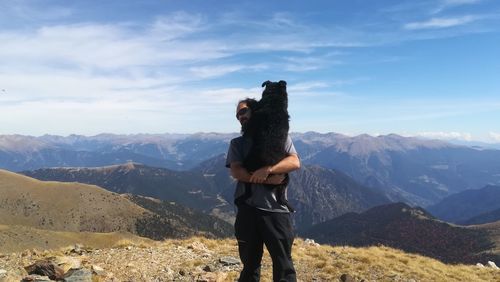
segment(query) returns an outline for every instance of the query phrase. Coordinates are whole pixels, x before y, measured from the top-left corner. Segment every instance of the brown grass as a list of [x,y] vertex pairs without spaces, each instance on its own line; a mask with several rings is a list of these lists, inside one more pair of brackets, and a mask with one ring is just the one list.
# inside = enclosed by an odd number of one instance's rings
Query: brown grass
[[[480,268],[468,265],[448,265],[427,257],[409,253],[383,246],[362,248],[346,247],[339,246],[335,247],[325,245],[313,246],[307,244],[300,238],[294,242],[293,253],[294,262],[298,275],[299,281],[337,281],[342,274],[348,274],[354,277],[356,281],[409,281],[413,280],[418,281],[500,281],[500,271],[489,268]],[[169,250],[190,249],[199,256],[189,260],[179,260],[171,262],[168,266],[175,272],[183,269],[189,272],[204,266],[213,262],[214,258],[226,256],[238,257],[237,244],[235,239],[221,239],[217,240],[200,237],[194,237],[182,240],[178,239],[159,242],[149,240],[130,235],[118,234],[64,234],[69,241],[77,239],[81,235],[87,239],[80,242],[87,246],[93,246],[101,249],[105,252],[107,247],[123,248],[131,246],[138,249],[129,250],[131,256],[138,255],[139,249],[165,253],[172,258],[176,256],[175,252],[170,255]],[[266,250],[262,264],[262,281],[272,281],[272,263],[269,255]],[[138,265],[149,265],[151,258],[149,255],[144,257],[140,256],[126,260]],[[235,281],[239,275],[239,270],[227,271],[226,281]],[[57,255],[62,252],[54,249],[48,255]],[[206,252],[215,254],[206,259],[202,254]],[[61,235],[56,232],[42,230],[45,232],[51,232],[50,236]],[[0,234],[8,228],[0,225]],[[200,243],[201,249],[193,247]],[[119,271],[110,270],[116,273],[122,273]]]
[[77,183],[67,183],[38,180],[3,170],[0,170],[0,223],[7,225],[21,225],[50,230],[67,231],[79,231],[102,232],[125,231],[134,232],[136,219],[142,217],[146,211],[118,194],[110,192],[96,186]]
[[[304,281],[337,281],[342,274],[348,274],[354,277],[358,281],[408,281],[412,279],[416,281],[500,281],[500,271],[489,268],[480,268],[470,265],[448,265],[431,258],[409,253],[383,246],[362,248],[346,247],[335,247],[324,245],[317,247],[306,244],[302,239],[297,239],[294,244],[293,251],[293,257],[299,280]],[[192,238],[185,240],[167,240],[162,243],[166,245],[189,245],[196,241],[201,242],[211,251],[215,251],[221,256],[229,256],[238,257],[236,240],[232,239],[216,240],[201,238]],[[263,257],[262,281],[272,281],[272,263],[269,255],[266,250]],[[239,273],[233,270],[228,277],[228,282],[238,278]]]

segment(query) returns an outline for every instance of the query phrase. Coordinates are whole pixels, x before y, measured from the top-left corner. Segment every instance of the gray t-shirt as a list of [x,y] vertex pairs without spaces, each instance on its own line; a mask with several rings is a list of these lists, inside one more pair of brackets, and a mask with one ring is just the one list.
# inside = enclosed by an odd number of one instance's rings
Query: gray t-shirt
[[[272,190],[261,184],[251,184],[251,192],[252,196],[246,200],[247,204],[262,210],[274,212],[282,212],[286,213],[289,212],[287,207],[278,203],[276,196],[275,189]],[[230,147],[229,147],[225,166],[229,168],[232,162],[243,162],[251,147],[252,140],[241,136],[231,140]],[[235,199],[244,194],[245,190],[245,183],[238,180],[234,196]],[[297,154],[297,153],[290,137],[288,135],[285,145],[285,150],[290,154]],[[285,191],[285,198],[286,196],[286,189]]]

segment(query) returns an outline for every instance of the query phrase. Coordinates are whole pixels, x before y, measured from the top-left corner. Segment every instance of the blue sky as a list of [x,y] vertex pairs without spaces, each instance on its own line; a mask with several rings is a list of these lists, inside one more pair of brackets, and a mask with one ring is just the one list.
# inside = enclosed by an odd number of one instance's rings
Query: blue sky
[[292,131],[337,132],[352,135],[367,133],[373,135],[395,133],[408,136],[500,142],[500,2],[495,0],[472,0],[372,1],[366,0],[294,1],[23,1],[1,0],[0,8],[0,134],[43,134],[154,133],[235,132],[240,129],[233,113],[238,99],[261,96],[260,83],[266,80],[287,80]]

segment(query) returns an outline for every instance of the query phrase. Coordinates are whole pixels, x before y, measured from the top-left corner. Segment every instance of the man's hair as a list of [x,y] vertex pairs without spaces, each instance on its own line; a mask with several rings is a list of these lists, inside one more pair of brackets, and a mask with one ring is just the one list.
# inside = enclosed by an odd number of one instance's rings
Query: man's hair
[[[246,98],[239,101],[238,101],[237,105],[244,103],[250,108],[250,109],[252,113],[255,109],[258,102],[256,99],[250,98]],[[241,125],[241,130],[239,131],[243,134],[245,133],[246,127],[246,126],[246,125],[248,122]]]
[[242,103],[248,104],[246,105],[251,109],[256,105],[257,101],[256,99],[252,98],[244,98],[246,99],[239,100],[237,104],[238,105]]

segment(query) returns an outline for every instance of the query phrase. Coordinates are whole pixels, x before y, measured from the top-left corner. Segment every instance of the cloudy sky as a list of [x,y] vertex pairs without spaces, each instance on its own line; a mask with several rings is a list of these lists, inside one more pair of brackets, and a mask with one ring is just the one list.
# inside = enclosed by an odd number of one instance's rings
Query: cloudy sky
[[352,135],[366,133],[374,135],[391,133],[494,142],[500,142],[500,0],[415,0],[241,1],[202,0],[74,1],[0,0],[0,134],[45,134],[152,133],[237,132],[239,128],[233,112],[238,99],[261,96],[260,84],[266,80],[287,80],[292,131],[337,132]]

